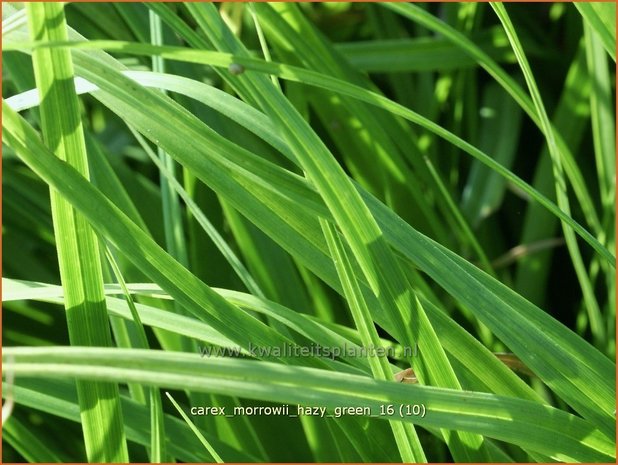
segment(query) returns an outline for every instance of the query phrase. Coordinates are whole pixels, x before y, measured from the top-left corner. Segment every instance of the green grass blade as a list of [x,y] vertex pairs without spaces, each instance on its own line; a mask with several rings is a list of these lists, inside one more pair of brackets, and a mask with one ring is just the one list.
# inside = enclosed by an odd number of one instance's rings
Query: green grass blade
[[[102,273],[97,239],[84,218],[75,211],[69,202],[52,189],[52,210],[62,282],[66,290],[66,317],[72,344],[88,346],[111,346],[111,340],[104,301]],[[39,50],[33,54],[33,63],[38,90],[43,99],[40,106],[43,132],[46,144],[53,149],[58,157],[77,169],[82,176],[88,177],[88,163],[78,104],[73,84],[73,66],[70,53],[59,49]],[[127,462],[128,456],[117,385],[106,383],[79,382],[78,389],[84,437],[88,459],[93,462]],[[51,41],[68,39],[62,4],[43,3],[27,5],[28,21],[33,39]]]
[[[524,75],[544,132],[552,161],[556,195],[559,207],[570,216],[570,204],[567,193],[567,189],[563,171],[563,156],[556,142],[553,130],[546,111],[533,74],[520,42],[517,34],[504,6],[497,3],[492,3],[492,7],[500,19],[505,29]],[[595,344],[600,347],[605,347],[605,328],[602,321],[601,312],[597,301],[574,233],[566,222],[562,222],[564,235],[579,282],[582,289]]]
[[[379,351],[382,347],[370,313],[352,270],[352,266],[336,230],[333,225],[324,220],[320,220],[321,225],[343,287],[346,298],[356,326],[358,328],[363,346],[368,348],[372,347]],[[403,462],[426,462],[425,455],[414,428],[391,420],[391,426]],[[368,358],[372,373],[375,379],[387,380],[392,381],[393,374],[387,358],[383,356],[371,354]]]
[[[164,419],[160,394],[157,388],[151,387],[149,397],[151,421],[150,420],[151,430],[150,459],[152,463],[160,463],[165,461],[166,453],[166,439],[164,427]],[[121,288],[132,318],[138,337],[139,344],[138,348],[144,349],[148,349],[149,345],[146,333],[134,301],[123,277],[122,272],[109,248],[106,248],[106,256],[120,287]]]
[[184,411],[171,395],[169,392],[165,392],[166,395],[179,413],[182,417],[191,430],[216,461],[216,463],[224,463],[220,456],[191,420],[189,418]]
[[[521,135],[521,110],[508,94],[496,84],[489,86],[483,97],[482,109],[493,114],[486,116],[481,132],[479,147],[483,152],[494,154],[496,160],[508,169],[512,169],[513,161],[515,157],[518,144],[518,139]],[[502,203],[506,188],[506,181],[480,163],[475,161],[471,168],[462,197],[462,210],[475,229],[486,218],[496,211]]]
[[574,5],[579,11],[588,27],[592,29],[599,39],[606,51],[615,63],[616,59],[616,25],[615,21],[616,13],[616,7],[615,3],[609,2],[592,2],[588,3],[574,3]]
[[[406,405],[413,399],[415,404],[427,406],[427,415],[404,416],[401,420],[427,426],[469,431],[528,447],[558,460],[571,461],[612,461],[615,453],[613,441],[595,430],[588,422],[560,410],[526,401],[486,394],[422,386],[414,386],[310,368],[284,366],[267,362],[257,362],[228,358],[201,360],[193,354],[116,349],[59,347],[55,348],[8,348],[3,351],[4,368],[15,372],[18,377],[58,377],[75,376],[79,378],[134,381],[171,388],[186,388],[206,392],[231,392],[239,396],[273,401],[281,403],[326,406],[332,413],[336,407],[364,405],[378,413],[383,404]],[[462,409],[462,403],[475,406],[473,410]],[[7,363],[7,356],[14,356],[15,363]]]
[[[187,266],[188,262],[188,258],[185,244],[182,212],[177,191],[172,187],[170,178],[162,176],[160,181],[163,211],[163,220],[166,242],[166,247],[170,254],[179,261],[182,265]],[[162,20],[150,9],[149,14],[151,43],[156,46],[163,45],[163,35]],[[163,149],[157,148],[158,156],[169,173],[175,180],[175,162]],[[163,73],[165,69],[164,58],[155,54],[152,58],[152,68],[155,73]]]
[[[565,142],[576,150],[580,145],[590,114],[589,103],[590,86],[586,76],[587,72],[583,43],[581,45],[569,68],[561,96],[553,115],[553,125],[566,135]],[[543,297],[547,288],[551,269],[550,262],[552,256],[551,249],[543,253],[525,257],[519,261],[515,277],[514,289],[523,295],[532,302],[541,307],[545,305]],[[542,210],[538,204],[531,204],[527,209],[523,224],[520,243],[530,244],[556,236],[558,223],[557,218]],[[552,162],[546,145],[540,154],[539,159],[532,182],[536,189],[550,196],[555,192],[552,173]]]
[[[271,54],[265,37],[257,15],[255,9],[255,5],[249,2],[247,5],[253,20],[258,37],[260,45],[265,61],[272,61]],[[271,76],[271,79],[274,85],[280,90],[282,89],[278,80],[275,76]]]
[[[590,94],[590,102],[593,136],[600,188],[600,195],[602,203],[605,208],[612,208],[615,196],[615,180],[616,164],[615,155],[616,151],[615,140],[611,136],[615,129],[615,124],[612,107],[609,103],[611,99],[611,82],[607,58],[602,49],[598,37],[593,31],[590,25],[584,24],[586,51],[589,75],[593,78],[592,92]],[[596,4],[588,4],[579,6],[590,7]],[[609,4],[601,4],[605,6],[612,6]]]
[[[367,72],[380,72],[399,73],[429,71],[448,71],[473,68],[479,64],[473,59],[460,53],[458,47],[443,37],[428,37],[409,39],[389,39],[340,43],[335,45],[336,49],[357,69]],[[502,30],[494,27],[473,35],[473,39],[487,54],[498,62],[514,62],[514,57]]]

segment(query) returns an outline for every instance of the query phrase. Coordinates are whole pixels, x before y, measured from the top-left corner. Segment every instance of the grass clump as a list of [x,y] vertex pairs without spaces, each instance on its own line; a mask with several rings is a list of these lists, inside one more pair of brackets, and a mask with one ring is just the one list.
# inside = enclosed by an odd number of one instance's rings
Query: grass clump
[[[426,462],[607,462],[615,460],[615,123],[614,30],[606,20],[613,4],[588,5],[245,3],[39,4],[3,7],[3,139],[4,279],[3,369],[9,374],[2,395],[16,406],[3,425],[3,461],[180,462]],[[285,415],[233,415],[249,407],[278,407]],[[228,415],[196,415],[192,407],[208,407]],[[315,408],[316,415],[296,415],[298,406]]]

